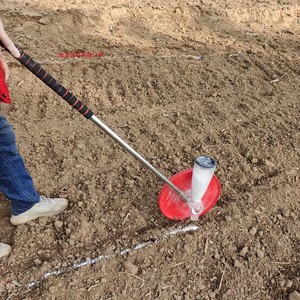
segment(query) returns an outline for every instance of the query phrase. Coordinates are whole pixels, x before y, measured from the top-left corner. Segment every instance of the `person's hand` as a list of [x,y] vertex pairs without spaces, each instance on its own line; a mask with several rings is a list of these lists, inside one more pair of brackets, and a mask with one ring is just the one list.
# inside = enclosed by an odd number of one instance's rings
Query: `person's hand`
[[0,40],[5,47],[15,58],[19,58],[20,56],[20,54],[18,50],[15,46],[14,44],[8,36],[5,31],[2,22],[0,18]]
[[[5,47],[15,58],[19,58],[20,57],[20,53],[6,33],[3,26],[1,19],[0,20],[0,41]],[[8,67],[5,59],[1,52],[0,53],[0,62],[3,68],[5,73],[5,78],[7,82],[9,75]]]

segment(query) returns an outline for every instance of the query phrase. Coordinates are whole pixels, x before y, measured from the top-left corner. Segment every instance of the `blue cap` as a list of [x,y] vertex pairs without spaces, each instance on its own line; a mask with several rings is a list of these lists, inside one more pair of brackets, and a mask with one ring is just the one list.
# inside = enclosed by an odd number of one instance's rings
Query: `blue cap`
[[204,168],[215,168],[216,166],[216,162],[213,158],[206,156],[202,156],[198,157],[195,161],[195,163]]

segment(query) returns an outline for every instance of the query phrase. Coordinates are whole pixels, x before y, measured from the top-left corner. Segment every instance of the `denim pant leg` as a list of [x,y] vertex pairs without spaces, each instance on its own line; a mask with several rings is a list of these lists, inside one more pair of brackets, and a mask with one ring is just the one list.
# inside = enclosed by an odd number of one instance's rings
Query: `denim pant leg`
[[4,193],[7,198],[11,200],[12,208],[12,214],[17,215],[22,213],[31,208],[35,203],[39,202],[39,196],[34,187],[32,179],[27,171],[23,160],[17,149],[15,135],[13,129],[2,114],[0,114],[0,192]]

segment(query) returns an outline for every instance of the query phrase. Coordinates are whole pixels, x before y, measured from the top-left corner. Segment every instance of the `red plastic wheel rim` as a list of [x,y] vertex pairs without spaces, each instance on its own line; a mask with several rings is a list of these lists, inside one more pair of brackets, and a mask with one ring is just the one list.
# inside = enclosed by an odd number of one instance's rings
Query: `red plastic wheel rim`
[[[162,189],[159,195],[159,206],[163,214],[168,218],[172,220],[184,220],[190,218],[191,216],[189,208],[186,202],[179,197],[166,183]],[[214,175],[202,199],[205,209],[200,215],[201,216],[211,210],[218,200],[220,195],[221,189],[220,180]],[[171,177],[169,180],[181,190],[185,192],[191,189],[192,173],[192,168],[185,170],[180,172]]]

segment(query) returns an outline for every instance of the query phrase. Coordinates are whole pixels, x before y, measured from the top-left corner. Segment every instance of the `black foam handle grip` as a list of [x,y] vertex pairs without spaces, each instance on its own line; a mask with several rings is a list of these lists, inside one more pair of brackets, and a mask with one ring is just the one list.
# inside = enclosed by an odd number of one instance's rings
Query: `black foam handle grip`
[[48,73],[45,70],[20,48],[18,48],[21,56],[18,59],[23,65],[41,80],[54,91],[79,112],[88,119],[89,119],[93,116],[93,112],[85,105],[80,101],[67,89],[62,85],[53,77]]

